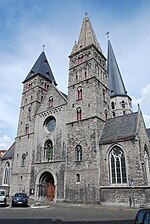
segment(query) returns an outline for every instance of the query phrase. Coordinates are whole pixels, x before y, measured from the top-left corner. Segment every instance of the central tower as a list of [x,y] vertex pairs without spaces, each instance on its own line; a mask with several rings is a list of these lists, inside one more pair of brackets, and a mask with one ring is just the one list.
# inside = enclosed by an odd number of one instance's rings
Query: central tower
[[66,199],[77,202],[88,202],[92,199],[90,194],[91,188],[93,193],[92,200],[98,201],[99,188],[100,178],[98,150],[98,142],[105,122],[108,117],[110,117],[109,106],[109,93],[107,80],[106,63],[106,59],[100,47],[88,16],[86,15],[84,19],[80,33],[78,42],[75,42],[73,49],[70,56],[69,71],[68,94],[68,115],[67,120],[68,140],[66,174]]

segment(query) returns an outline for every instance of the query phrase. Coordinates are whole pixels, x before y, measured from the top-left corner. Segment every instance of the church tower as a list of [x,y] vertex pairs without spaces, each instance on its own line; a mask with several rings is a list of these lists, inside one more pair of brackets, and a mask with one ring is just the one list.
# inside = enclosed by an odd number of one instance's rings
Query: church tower
[[80,33],[78,43],[76,41],[70,56],[68,91],[68,112],[67,123],[68,137],[67,148],[66,185],[66,199],[73,201],[82,201],[90,202],[90,192],[93,188],[92,194],[93,192],[92,200],[97,200],[97,196],[99,193],[99,182],[98,147],[98,143],[105,121],[110,117],[109,106],[109,93],[107,80],[106,59],[100,47],[88,16],[86,15],[84,19]]
[[23,89],[18,126],[15,148],[14,160],[13,165],[12,175],[11,190],[11,195],[18,191],[19,192],[26,192],[28,195],[30,192],[30,178],[32,170],[31,169],[34,158],[34,144],[33,146],[34,133],[35,115],[49,88],[52,83],[56,86],[56,82],[46,57],[44,50],[37,60],[29,73],[26,78],[23,82]]
[[124,114],[128,114],[132,112],[132,108],[131,99],[127,94],[127,93],[122,77],[116,60],[115,56],[110,40],[108,40],[108,46],[107,65],[107,69],[109,82],[110,96],[111,105],[112,117],[119,116]]

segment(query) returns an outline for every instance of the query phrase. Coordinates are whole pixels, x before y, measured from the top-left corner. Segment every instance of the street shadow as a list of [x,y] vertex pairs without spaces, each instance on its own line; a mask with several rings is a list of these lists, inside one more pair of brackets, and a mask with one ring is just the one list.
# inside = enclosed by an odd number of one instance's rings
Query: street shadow
[[54,220],[50,219],[0,219],[0,224],[133,224],[133,220],[121,220],[105,221],[63,221],[59,219]]

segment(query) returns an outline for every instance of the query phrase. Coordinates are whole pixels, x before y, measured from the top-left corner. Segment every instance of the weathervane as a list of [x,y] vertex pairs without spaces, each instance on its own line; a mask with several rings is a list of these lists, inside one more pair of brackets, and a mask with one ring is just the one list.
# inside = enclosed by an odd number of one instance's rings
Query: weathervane
[[111,32],[107,31],[105,35],[106,35],[109,40],[109,33]]
[[43,53],[44,51],[45,45],[41,46],[43,47]]

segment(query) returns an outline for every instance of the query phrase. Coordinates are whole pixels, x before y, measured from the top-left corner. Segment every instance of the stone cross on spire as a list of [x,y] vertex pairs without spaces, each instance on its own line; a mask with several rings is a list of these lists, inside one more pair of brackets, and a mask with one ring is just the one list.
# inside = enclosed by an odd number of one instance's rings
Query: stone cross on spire
[[109,36],[110,32],[108,30],[105,35],[106,35],[109,40]]

